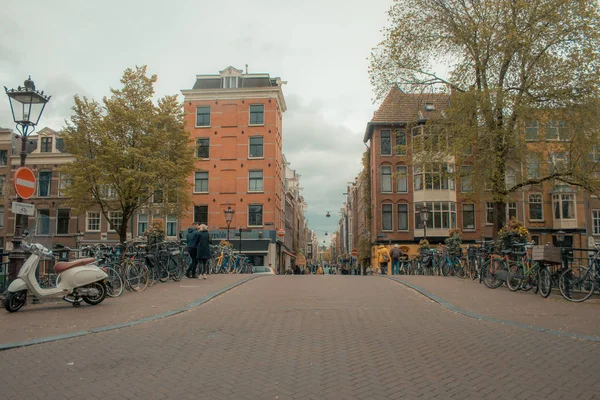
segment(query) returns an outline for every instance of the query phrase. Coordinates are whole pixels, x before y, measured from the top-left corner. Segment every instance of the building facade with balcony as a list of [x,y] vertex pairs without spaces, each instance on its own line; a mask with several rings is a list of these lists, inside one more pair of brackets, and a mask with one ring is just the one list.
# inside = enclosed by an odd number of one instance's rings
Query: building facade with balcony
[[285,83],[279,77],[273,78],[268,74],[245,72],[230,66],[216,74],[198,75],[192,88],[181,91],[184,97],[185,128],[190,134],[196,149],[196,170],[189,179],[192,189],[193,208],[183,214],[182,223],[184,228],[195,222],[208,225],[214,243],[227,238],[227,226],[223,212],[229,207],[235,211],[230,227],[230,241],[236,250],[242,246],[242,253],[248,256],[254,265],[278,265],[277,230],[284,227],[283,213],[284,205],[282,141],[282,115],[287,109],[282,88]]

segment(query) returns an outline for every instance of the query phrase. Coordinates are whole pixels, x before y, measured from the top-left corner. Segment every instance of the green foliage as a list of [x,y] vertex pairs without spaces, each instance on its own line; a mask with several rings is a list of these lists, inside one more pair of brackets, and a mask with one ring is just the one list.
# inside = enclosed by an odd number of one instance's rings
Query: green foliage
[[166,237],[166,233],[163,222],[159,220],[154,220],[150,226],[143,234],[147,238],[147,242],[148,246],[151,246],[164,241]]
[[[435,120],[428,121],[426,129],[432,133],[416,161],[432,163],[454,159],[456,177],[472,180],[474,201],[488,187],[489,199],[494,203],[494,232],[498,232],[504,221],[504,206],[509,194],[529,186],[560,183],[579,186],[593,193],[600,193],[599,166],[598,158],[589,158],[590,150],[600,146],[600,132],[597,122],[600,112],[600,16],[598,2],[567,0],[479,0],[475,1],[429,0],[396,0],[389,13],[390,26],[384,30],[384,39],[372,53],[370,71],[371,80],[380,99],[395,85],[407,92],[419,92],[426,96],[436,93],[447,93],[450,106]],[[538,121],[537,137],[526,137],[527,121]],[[449,71],[447,78],[441,78],[434,68]],[[566,121],[559,133],[554,121]],[[471,165],[471,170],[459,169],[463,165]],[[546,142],[546,135],[554,140]]]
[[528,238],[529,232],[526,227],[523,226],[522,222],[515,219],[517,218],[513,218],[499,231],[498,236],[501,240],[505,248],[510,248],[512,243],[526,243]]
[[369,237],[361,236],[360,237],[358,241],[358,255],[357,260],[360,264],[364,261],[372,259],[371,258],[371,245]]
[[[81,212],[98,207],[108,220],[108,211],[121,211],[123,218],[119,233],[121,241],[125,241],[128,222],[137,210],[144,209],[154,214],[178,214],[189,205],[189,184],[186,178],[192,173],[194,166],[193,148],[183,125],[183,110],[175,95],[163,97],[153,104],[154,88],[157,76],[146,76],[146,66],[126,69],[121,80],[122,89],[111,89],[111,97],[105,97],[101,103],[83,97],[75,96],[74,114],[62,133],[67,151],[74,156],[75,161],[61,168],[61,172],[71,177],[71,184],[66,190],[70,206]],[[162,204],[153,204],[152,198],[155,192],[162,193]]]
[[427,250],[431,248],[430,245],[429,241],[425,239],[421,239],[419,243],[419,251],[423,250]]
[[459,254],[461,250],[461,246],[462,242],[461,233],[459,229],[453,229],[449,230],[449,237],[445,239],[445,244],[447,245],[448,249],[451,254]]

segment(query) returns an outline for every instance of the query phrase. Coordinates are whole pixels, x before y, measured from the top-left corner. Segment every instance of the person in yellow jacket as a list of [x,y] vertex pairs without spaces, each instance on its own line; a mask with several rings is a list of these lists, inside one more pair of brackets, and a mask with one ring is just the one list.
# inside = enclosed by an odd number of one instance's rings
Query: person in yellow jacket
[[387,275],[387,272],[388,264],[391,259],[390,253],[388,249],[384,246],[380,244],[377,251],[377,255],[380,268],[382,276],[383,275]]

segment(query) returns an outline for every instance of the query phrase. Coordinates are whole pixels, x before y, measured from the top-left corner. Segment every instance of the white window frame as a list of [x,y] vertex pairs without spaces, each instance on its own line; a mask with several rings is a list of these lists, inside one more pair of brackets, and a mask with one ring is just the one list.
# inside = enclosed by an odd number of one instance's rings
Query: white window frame
[[[254,135],[248,137],[248,158],[251,159],[264,159],[265,150],[264,141],[264,136],[260,135]],[[250,151],[251,147],[251,139],[253,139],[254,138],[261,138],[262,140],[262,156],[252,156]]]
[[[552,214],[554,219],[572,221],[577,219],[577,208],[576,197],[575,193],[556,193],[552,195]],[[563,203],[567,197],[571,198],[573,209],[573,218],[564,218],[563,213]],[[559,210],[560,216],[558,219],[556,216],[556,211],[555,207],[557,202],[559,203]]]
[[[529,211],[529,215],[528,216],[530,221],[544,221],[544,215],[543,198],[543,194],[541,193],[530,193],[528,196]],[[541,206],[541,211],[542,215],[540,219],[532,219],[531,216],[531,204],[540,204]],[[532,198],[533,196],[537,197],[541,201],[533,201],[532,203]]]
[[[97,211],[90,211],[86,212],[86,232],[101,232],[102,219],[102,215],[101,212]],[[98,219],[98,229],[90,229],[89,220],[90,222],[90,213],[96,214],[99,216],[93,220]]]
[[[178,232],[177,231],[177,216],[175,215],[167,215],[165,219],[165,227],[166,235],[169,237],[177,237]],[[169,235],[169,224],[173,225],[173,223],[175,227],[174,230],[173,230],[175,234],[173,235]]]
[[[249,170],[248,173],[248,192],[251,193],[263,193],[264,191],[264,171],[262,170]],[[252,190],[250,183],[252,182],[251,175],[252,172],[260,172],[261,174],[260,180],[261,188],[260,190]],[[256,177],[254,180],[258,180]]]
[[123,212],[121,211],[109,211],[108,214],[109,219],[108,222],[108,231],[111,232],[117,232],[117,230],[113,228],[113,224],[111,222],[113,219],[113,215],[116,214],[120,214],[121,224],[122,226],[123,222]]
[[[477,227],[476,206],[474,203],[463,203],[461,209],[462,207],[462,230],[465,231],[475,231]],[[473,207],[472,211],[473,217],[473,227],[465,227],[465,206],[471,206]]]
[[[195,118],[195,128],[209,128],[211,127],[212,119],[211,106],[203,105],[199,105],[197,106],[196,107],[196,112],[194,116]],[[209,114],[208,112],[209,118],[209,124],[207,125],[198,125],[198,108],[208,108],[209,110]]]
[[[381,226],[382,232],[393,232],[394,228],[394,204],[389,202],[386,202],[381,204]],[[384,213],[384,206],[390,206],[391,211],[390,214],[391,225],[390,229],[384,229],[384,221],[383,217]]]
[[[149,221],[150,217],[148,213],[141,213],[137,214],[137,226],[136,224],[137,234],[138,236],[142,236],[145,231],[149,227]],[[145,228],[141,233],[140,230],[140,223],[144,224],[146,225],[146,229]],[[140,221],[140,216],[142,216],[142,215],[146,216],[146,221]]]
[[[65,208],[57,208],[56,211],[56,224],[55,231],[57,235],[67,235],[70,233],[69,224],[70,226],[71,213],[71,209]],[[65,210],[69,212],[69,217],[67,223],[67,233],[58,233],[59,221],[59,211],[65,211]]]
[[[248,213],[247,219],[248,225],[248,227],[260,227],[264,225],[264,205],[262,204],[248,204],[248,209],[247,207]],[[251,225],[250,222],[250,207],[253,206],[261,206],[261,224],[259,225]]]
[[[538,141],[539,139],[539,124],[537,120],[529,120],[525,122],[525,137],[526,141]],[[527,135],[527,131],[530,129],[535,129],[536,134],[536,138],[528,138]]]
[[[390,165],[381,165],[380,168],[381,188],[381,193],[393,193],[393,177],[392,166]],[[386,180],[389,179],[389,192],[388,190],[384,191],[384,168],[389,169],[389,174],[386,174]]]
[[[45,198],[52,197],[51,189],[52,187],[52,178],[53,174],[51,170],[43,170],[38,172],[37,194],[37,196],[41,198]],[[50,174],[50,178],[48,182],[48,193],[45,197],[40,195],[41,187],[41,181],[40,177],[42,173],[48,173]]]
[[[400,202],[396,203],[396,209],[397,215],[396,219],[398,226],[398,231],[402,232],[406,232],[409,231],[409,204],[404,202]],[[404,205],[406,208],[406,229],[400,229],[400,223],[399,218],[400,214],[399,207],[397,206]]]
[[[204,194],[209,193],[209,183],[210,175],[209,171],[204,171],[200,170],[202,171],[195,171],[194,174],[194,186],[193,188],[194,192],[192,193],[197,194]],[[197,191],[196,188],[196,180],[197,182],[196,175],[200,173],[206,173],[206,191],[201,191],[203,190]]]
[[[380,144],[379,149],[380,147],[380,156],[392,156],[394,153],[392,142],[392,130],[390,129],[383,129],[379,131],[379,136]],[[390,150],[389,154],[387,153],[383,153],[383,133],[386,132],[389,136],[389,145]]]
[[[196,158],[200,159],[201,160],[209,160],[210,158],[210,138],[204,137],[199,137],[201,138],[196,138],[196,146],[197,146],[195,154]],[[201,140],[207,140],[208,142],[208,157],[200,157],[198,154],[200,147],[199,143],[200,141]]]
[[511,217],[510,216],[510,210],[514,210],[515,212],[515,219],[519,221],[518,212],[518,202],[514,201],[508,201],[505,206],[505,216],[506,222],[510,221]]
[[[460,185],[461,193],[470,193],[474,192],[473,177],[473,166],[471,165],[463,165],[459,168],[461,169],[460,178]],[[468,170],[470,171],[468,175],[464,174],[463,175],[463,170]],[[465,185],[466,181],[470,187],[465,190]]]
[[[493,213],[494,207],[493,202],[486,202],[486,212],[485,217],[486,225],[493,225]],[[489,222],[488,218],[488,214],[491,209],[492,215],[492,222]]]
[[595,237],[600,235],[600,210],[598,209],[593,209],[592,212],[592,233]]
[[[254,104],[250,104],[248,109],[249,115],[249,126],[264,126],[265,124],[265,105],[260,103],[256,103]],[[262,106],[262,116],[263,122],[258,124],[251,123],[251,118],[252,114],[251,110],[252,106]]]
[[[399,193],[408,193],[409,182],[408,175],[408,166],[404,165],[397,165],[396,168],[396,175],[397,173],[396,182],[396,192]],[[405,190],[400,190],[399,187],[401,181],[405,181]],[[402,174],[400,171],[402,168],[404,171]]]

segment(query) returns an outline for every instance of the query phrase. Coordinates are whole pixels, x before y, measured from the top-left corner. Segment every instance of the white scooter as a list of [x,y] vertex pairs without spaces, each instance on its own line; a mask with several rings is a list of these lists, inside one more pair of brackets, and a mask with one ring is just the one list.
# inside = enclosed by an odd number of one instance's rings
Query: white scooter
[[10,312],[16,312],[25,304],[28,291],[37,298],[63,295],[63,300],[71,303],[75,306],[79,306],[82,300],[91,305],[96,305],[102,302],[108,293],[105,282],[108,275],[103,270],[96,266],[95,258],[86,258],[68,262],[59,262],[54,265],[54,271],[58,274],[59,282],[55,288],[42,289],[36,279],[35,273],[41,258],[54,258],[54,254],[42,245],[35,243],[31,244],[24,241],[21,246],[31,253],[20,270],[17,277],[9,286],[4,298],[4,308]]

